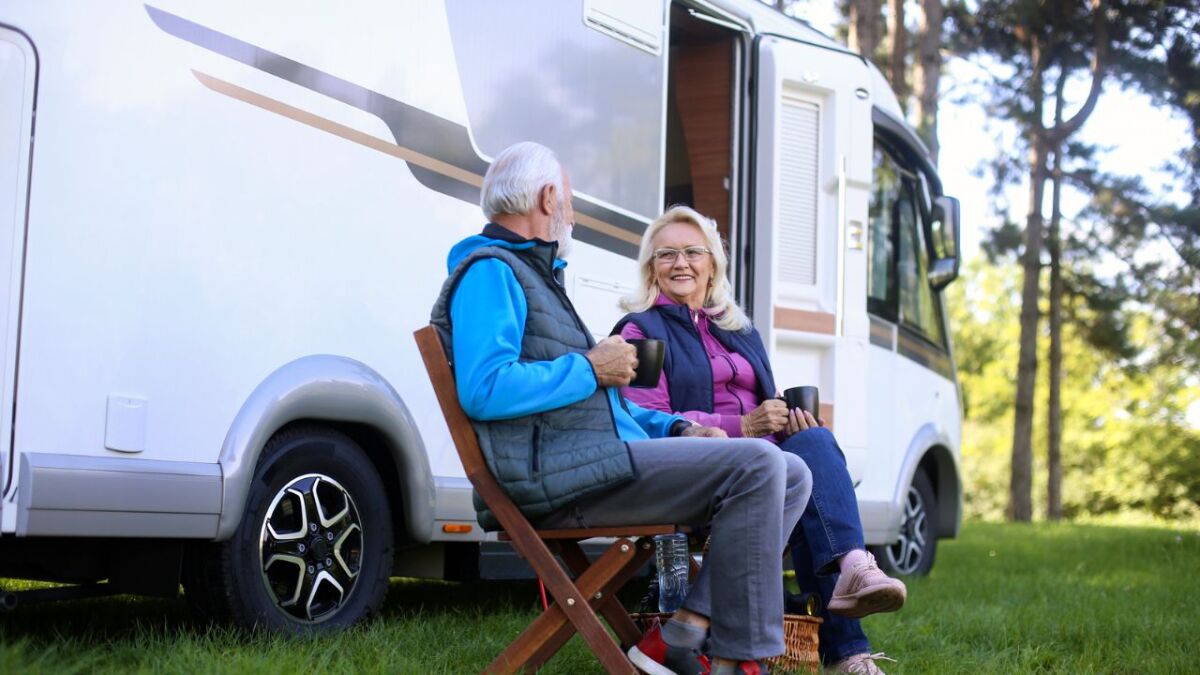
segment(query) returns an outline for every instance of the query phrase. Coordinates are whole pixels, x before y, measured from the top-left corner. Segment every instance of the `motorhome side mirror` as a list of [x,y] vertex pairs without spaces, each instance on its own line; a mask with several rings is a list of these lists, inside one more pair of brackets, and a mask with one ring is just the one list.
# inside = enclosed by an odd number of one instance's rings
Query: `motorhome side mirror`
[[960,207],[957,198],[946,196],[938,196],[934,201],[928,233],[932,244],[932,257],[929,272],[929,281],[934,290],[941,290],[957,278],[959,269],[960,233]]

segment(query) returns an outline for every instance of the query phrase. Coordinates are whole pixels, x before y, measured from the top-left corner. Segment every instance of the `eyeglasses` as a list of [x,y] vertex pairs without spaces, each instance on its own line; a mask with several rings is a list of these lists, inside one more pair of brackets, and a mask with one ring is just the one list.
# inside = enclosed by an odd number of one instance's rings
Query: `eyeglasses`
[[705,255],[711,254],[711,250],[705,247],[697,246],[682,249],[670,248],[662,248],[654,250],[653,257],[656,263],[674,263],[682,253],[685,260],[690,263],[698,262]]

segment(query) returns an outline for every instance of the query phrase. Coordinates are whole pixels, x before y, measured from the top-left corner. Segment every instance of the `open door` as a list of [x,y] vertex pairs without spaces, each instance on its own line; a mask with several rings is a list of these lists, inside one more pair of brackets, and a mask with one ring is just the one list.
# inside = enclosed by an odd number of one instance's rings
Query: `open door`
[[16,457],[12,446],[17,347],[19,328],[32,127],[37,67],[36,51],[23,34],[0,25],[0,372],[3,378],[0,393],[0,482],[3,486],[4,499],[0,501],[0,518],[4,518],[2,530],[10,531],[15,512],[11,505]]
[[817,385],[821,390],[822,415],[837,433],[855,483],[862,477],[866,446],[866,353],[869,327],[865,304],[866,262],[863,231],[867,216],[871,175],[872,133],[869,68],[859,56],[824,46],[765,36],[757,39],[753,125],[754,158],[753,195],[753,316],[772,356],[778,387]]

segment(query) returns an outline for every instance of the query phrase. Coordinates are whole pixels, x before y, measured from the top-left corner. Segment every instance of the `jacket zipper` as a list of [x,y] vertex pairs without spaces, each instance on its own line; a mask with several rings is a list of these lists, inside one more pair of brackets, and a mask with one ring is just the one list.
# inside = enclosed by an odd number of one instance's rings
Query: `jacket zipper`
[[[686,323],[691,329],[700,343],[702,351],[705,355],[704,364],[709,369],[708,376],[709,381],[713,381],[713,373],[707,350],[705,347],[703,338],[698,327],[692,317],[690,308],[685,308],[688,319]],[[710,388],[710,399],[707,412],[712,413],[715,408],[715,386]]]
[[535,422],[533,428],[533,435],[531,444],[532,448],[531,455],[531,471],[533,476],[537,476],[540,471],[540,453],[541,435],[542,427],[540,423]]

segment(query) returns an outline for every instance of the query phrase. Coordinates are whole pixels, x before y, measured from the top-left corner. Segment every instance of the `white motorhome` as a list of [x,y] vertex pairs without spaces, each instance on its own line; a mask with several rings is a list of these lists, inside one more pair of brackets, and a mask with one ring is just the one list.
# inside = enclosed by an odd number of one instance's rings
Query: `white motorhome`
[[189,599],[208,613],[285,630],[345,625],[380,606],[390,574],[456,578],[478,573],[499,545],[476,526],[469,489],[411,337],[428,319],[451,244],[482,228],[477,192],[490,158],[513,142],[531,139],[554,148],[571,171],[578,220],[566,288],[598,338],[621,316],[616,301],[636,283],[636,247],[644,227],[668,204],[686,201],[717,220],[728,242],[737,292],[768,344],[779,385],[816,384],[855,481],[868,540],[892,569],[919,574],[932,564],[937,539],[958,533],[960,405],[940,290],[957,275],[957,212],[880,72],[830,38],[753,0],[619,0],[256,2],[8,0],[0,12],[0,576],[80,583],[79,592],[176,593],[182,578]]

